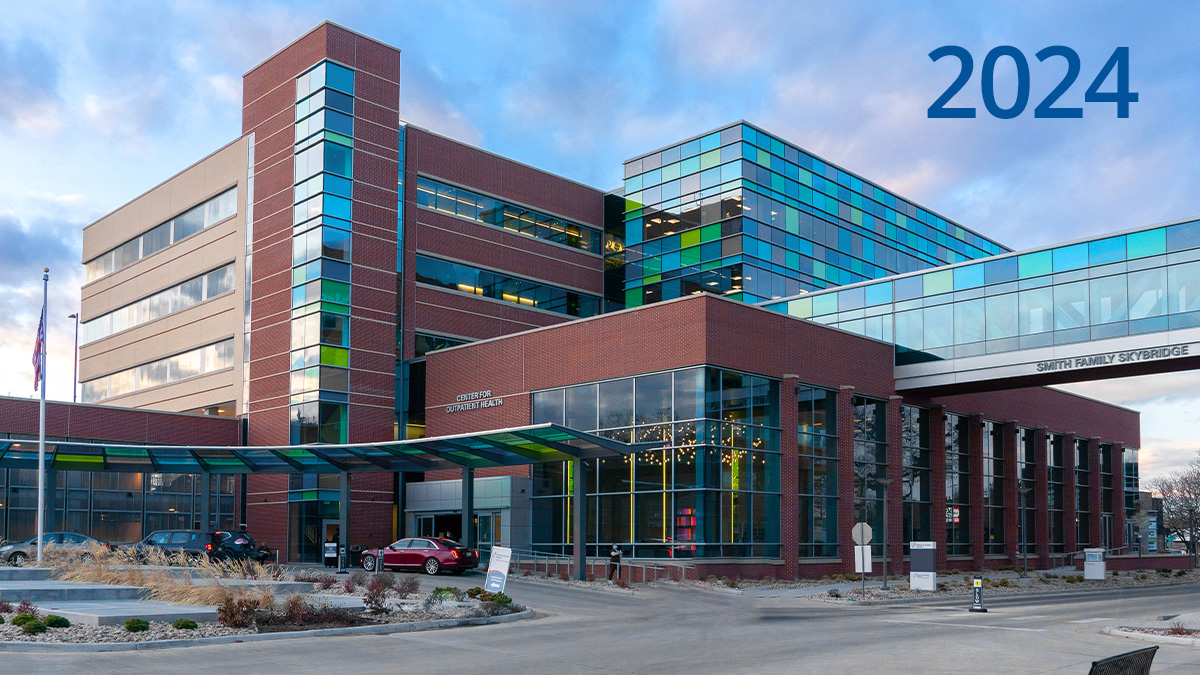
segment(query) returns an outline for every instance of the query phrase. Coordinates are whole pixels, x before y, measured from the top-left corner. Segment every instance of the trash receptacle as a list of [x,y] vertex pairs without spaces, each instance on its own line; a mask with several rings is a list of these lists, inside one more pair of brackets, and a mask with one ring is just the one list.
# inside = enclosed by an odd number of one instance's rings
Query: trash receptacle
[[363,546],[359,545],[351,545],[349,548],[349,558],[347,562],[349,567],[360,567],[361,565]]

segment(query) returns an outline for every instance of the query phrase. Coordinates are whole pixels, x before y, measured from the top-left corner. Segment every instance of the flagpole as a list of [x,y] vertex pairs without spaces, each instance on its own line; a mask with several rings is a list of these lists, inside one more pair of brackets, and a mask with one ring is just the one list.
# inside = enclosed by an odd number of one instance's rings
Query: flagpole
[[44,336],[41,343],[40,402],[39,437],[38,470],[37,548],[37,565],[41,568],[43,560],[45,513],[45,417],[46,395],[46,341],[45,336],[48,332],[46,324],[47,312],[49,270],[45,267],[43,279],[44,284],[43,305],[41,320],[41,324]]

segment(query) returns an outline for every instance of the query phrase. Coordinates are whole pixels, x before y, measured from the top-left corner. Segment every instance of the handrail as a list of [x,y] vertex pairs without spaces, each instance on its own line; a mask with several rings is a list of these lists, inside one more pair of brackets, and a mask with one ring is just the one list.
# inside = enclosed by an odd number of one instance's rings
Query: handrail
[[[687,570],[694,567],[694,563],[677,561],[648,560],[644,559],[631,558],[621,561],[622,578],[631,583],[651,583],[662,580],[684,580],[687,575]],[[524,570],[536,573],[543,571],[548,575],[562,575],[575,576],[575,559],[574,555],[519,549],[513,549],[510,564],[514,570]],[[605,556],[587,556],[585,560],[585,569],[594,572],[596,567],[600,567],[601,572],[598,576],[604,576],[607,570],[608,560]]]

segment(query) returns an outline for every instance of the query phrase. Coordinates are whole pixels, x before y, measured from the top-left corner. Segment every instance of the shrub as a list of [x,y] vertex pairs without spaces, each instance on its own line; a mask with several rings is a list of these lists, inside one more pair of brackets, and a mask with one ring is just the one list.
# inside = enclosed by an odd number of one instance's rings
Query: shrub
[[840,598],[842,593],[836,589],[828,589],[827,595],[832,598]]
[[388,571],[380,571],[372,578],[379,580],[383,583],[385,590],[394,588],[396,585],[396,577],[395,573]]
[[1148,578],[1146,574],[1140,574],[1139,579],[1141,580],[1145,580]]
[[323,575],[320,575],[310,570],[302,570],[297,572],[293,576],[293,580],[298,582],[319,583]]
[[47,627],[54,628],[66,628],[71,626],[69,620],[61,616],[55,615],[49,615],[45,618],[44,622]]
[[475,598],[486,592],[480,587],[472,587],[466,591],[466,595],[471,598]]
[[334,587],[337,583],[336,579],[332,576],[327,574],[325,575],[321,575],[317,578],[316,583],[320,590],[327,591]]
[[1187,575],[1187,571],[1185,570],[1178,570],[1174,573],[1176,577],[1182,577]]
[[20,613],[11,619],[11,624],[15,626],[22,626],[30,622],[37,621],[38,619],[35,615],[27,613]]
[[348,594],[353,594],[356,587],[356,582],[353,577],[349,577],[344,581],[342,585],[342,589]]
[[351,573],[350,578],[354,580],[355,584],[359,586],[366,586],[371,576],[364,570],[356,570]]
[[559,573],[558,578],[561,581],[566,582],[570,582],[570,576],[567,572],[563,571]]
[[387,602],[386,597],[388,587],[382,579],[376,578],[371,580],[363,597],[363,601],[364,605],[367,610],[377,614],[386,614],[390,613],[391,609]]
[[1194,633],[1197,631],[1187,628],[1181,621],[1174,621],[1169,625],[1169,629],[1170,634],[1178,636],[1186,636]]
[[282,611],[282,616],[287,622],[299,625],[303,625],[314,622],[318,611],[301,595],[292,595],[285,601]]
[[420,579],[415,575],[402,575],[395,585],[395,590],[398,596],[402,598],[406,598],[419,593]]
[[219,623],[232,628],[244,628],[253,624],[256,607],[254,603],[247,598],[236,598],[232,596],[227,596],[218,607],[217,614]]
[[1170,576],[1172,572],[1169,568],[1157,568],[1156,570],[1159,575],[1164,576]]
[[20,614],[29,614],[36,617],[37,615],[36,608],[34,604],[28,600],[23,600],[17,605],[16,611]]
[[126,620],[124,624],[125,629],[129,632],[143,632],[148,630],[149,624],[146,620],[139,618],[131,618]]
[[34,620],[23,624],[22,629],[25,634],[38,634],[46,632],[46,625],[40,621]]
[[620,588],[629,588],[629,583],[624,579],[619,576],[617,576],[614,581],[614,585]]
[[436,596],[440,601],[455,600],[461,600],[464,594],[459,589],[452,587],[436,587],[431,593],[431,595]]
[[186,618],[177,619],[172,625],[175,629],[186,630],[192,630],[197,628],[197,624],[194,620]]
[[7,600],[0,599],[0,613],[11,613],[14,611],[11,603]]

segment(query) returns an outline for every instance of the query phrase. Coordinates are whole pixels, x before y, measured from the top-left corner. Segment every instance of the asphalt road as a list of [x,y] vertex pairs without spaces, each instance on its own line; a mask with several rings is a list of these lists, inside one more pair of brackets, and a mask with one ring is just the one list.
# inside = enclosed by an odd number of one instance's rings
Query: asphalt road
[[[1099,630],[1106,625],[1158,620],[1160,616],[1200,610],[1200,584],[1138,591],[1102,591],[1086,597],[1042,598],[1032,595],[985,598],[988,614],[968,613],[969,598],[930,605],[843,607],[800,598],[739,596],[685,588],[652,588],[630,595],[604,590],[583,590],[513,579],[508,590],[515,599],[540,611],[537,619],[506,624],[386,636],[316,638],[130,653],[62,654],[0,653],[0,671],[28,673],[59,672],[113,673],[212,672],[247,673],[499,673],[630,672],[749,673],[1085,673],[1095,659],[1142,647],[1147,643],[1101,635]],[[1152,673],[1200,673],[1200,649],[1163,645],[1157,655]],[[481,575],[438,578],[438,585],[481,585]],[[433,586],[432,579],[421,577],[426,590]]]

